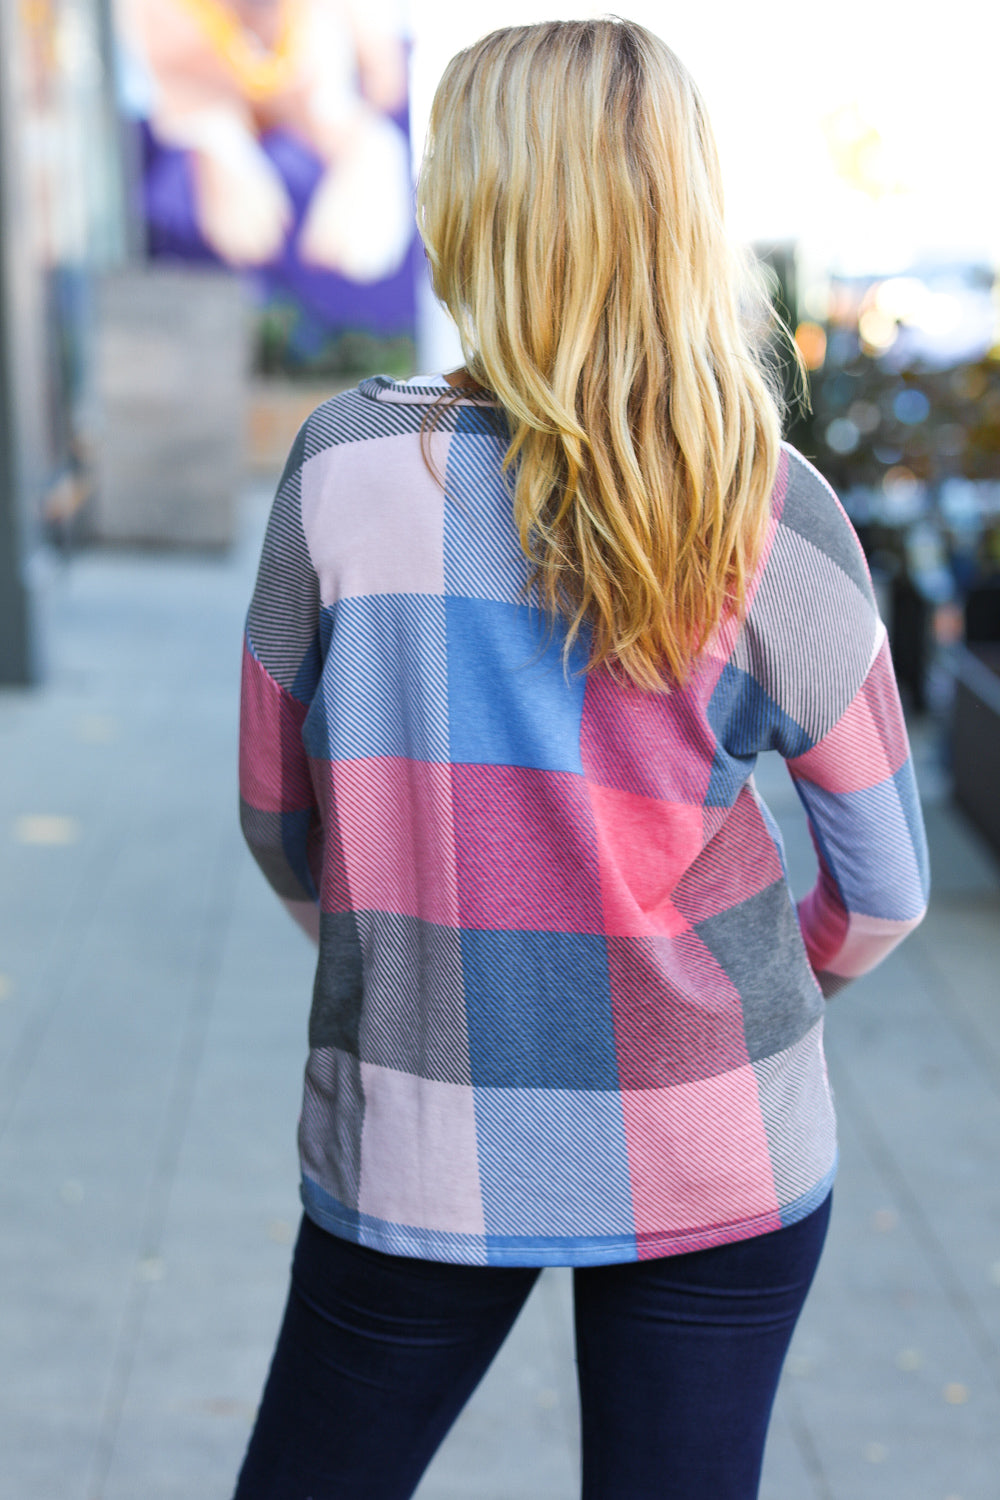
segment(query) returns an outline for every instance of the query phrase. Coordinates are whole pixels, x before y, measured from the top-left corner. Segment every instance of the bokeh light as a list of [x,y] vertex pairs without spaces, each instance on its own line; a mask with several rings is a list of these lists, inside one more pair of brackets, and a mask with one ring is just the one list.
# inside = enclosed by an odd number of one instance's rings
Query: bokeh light
[[824,328],[816,322],[806,320],[798,323],[794,333],[795,341],[807,370],[814,371],[822,367],[826,356],[827,338]]

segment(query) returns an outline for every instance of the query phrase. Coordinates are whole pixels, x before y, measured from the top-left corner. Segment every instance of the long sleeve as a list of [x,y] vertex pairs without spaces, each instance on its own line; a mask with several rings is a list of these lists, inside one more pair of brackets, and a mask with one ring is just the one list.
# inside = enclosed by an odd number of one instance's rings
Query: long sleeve
[[801,456],[791,450],[788,486],[776,542],[751,619],[750,649],[760,661],[772,664],[774,697],[783,709],[772,743],[784,756],[807,815],[819,865],[818,883],[798,905],[800,926],[810,962],[825,995],[830,995],[880,962],[921,919],[928,903],[929,873],[925,834],[906,730],[884,628],[878,614],[865,559],[855,533],[829,486]]
[[315,874],[322,829],[301,730],[319,677],[319,589],[303,532],[301,513],[301,474],[307,435],[303,427],[285,466],[267,527],[257,579],[247,619],[243,653],[239,761],[241,825],[250,850],[270,884],[311,937],[318,935],[318,894]]
[[920,922],[926,909],[929,884],[928,857],[916,783],[887,642],[885,638],[858,694],[836,724],[813,749],[787,763],[806,811],[819,861],[817,885],[799,905],[800,923],[810,960],[825,994],[829,995],[875,966]]

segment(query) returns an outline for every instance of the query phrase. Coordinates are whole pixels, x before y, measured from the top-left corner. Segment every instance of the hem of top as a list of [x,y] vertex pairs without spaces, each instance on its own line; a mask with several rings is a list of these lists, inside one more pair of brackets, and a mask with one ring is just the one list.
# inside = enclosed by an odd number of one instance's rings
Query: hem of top
[[[433,375],[413,377],[409,382],[396,381],[391,377],[379,374],[368,377],[360,382],[356,389],[364,397],[382,404],[433,404],[443,395],[456,392],[457,388],[447,384],[435,384]],[[482,398],[455,395],[450,404],[455,406],[496,407],[495,401]]]
[[[378,1229],[370,1217],[360,1226],[357,1213],[343,1209],[318,1185],[303,1179],[299,1192],[305,1215],[320,1228],[350,1242],[400,1258],[495,1267],[567,1267],[572,1268],[631,1263],[722,1247],[792,1226],[820,1208],[832,1190],[839,1163],[839,1152],[828,1171],[810,1188],[793,1201],[742,1220],[683,1231],[651,1231],[625,1236],[586,1236],[575,1246],[567,1245],[565,1236],[533,1239],[530,1245],[503,1245],[496,1242],[508,1237],[426,1231],[410,1226],[386,1224],[386,1230]],[[459,1246],[456,1241],[476,1241],[474,1254],[468,1245]]]

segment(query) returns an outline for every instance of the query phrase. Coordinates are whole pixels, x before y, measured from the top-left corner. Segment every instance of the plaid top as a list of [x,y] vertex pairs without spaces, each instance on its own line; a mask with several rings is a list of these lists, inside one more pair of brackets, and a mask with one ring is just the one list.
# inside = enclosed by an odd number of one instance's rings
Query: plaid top
[[[561,643],[525,592],[528,570],[512,520],[495,409],[463,399],[446,412],[429,446],[445,492],[422,461],[419,430],[442,381],[399,383],[378,376],[319,407],[299,433],[276,495],[247,624],[240,738],[243,829],[264,874],[320,937],[300,1131],[304,1209],[323,1228],[384,1251],[434,1260],[506,1265],[589,1264],[661,1256],[753,1236],[801,1219],[826,1196],[836,1164],[835,1126],[822,1049],[823,997],[876,964],[922,917],[927,893],[927,848],[885,635],[858,540],[830,487],[794,449],[783,447],[764,554],[750,585],[745,622],[725,621],[688,685],[663,696],[623,685],[605,670],[563,673]],[[787,883],[780,834],[751,777],[758,751],[782,753],[808,815],[819,859],[819,882],[796,910]]]

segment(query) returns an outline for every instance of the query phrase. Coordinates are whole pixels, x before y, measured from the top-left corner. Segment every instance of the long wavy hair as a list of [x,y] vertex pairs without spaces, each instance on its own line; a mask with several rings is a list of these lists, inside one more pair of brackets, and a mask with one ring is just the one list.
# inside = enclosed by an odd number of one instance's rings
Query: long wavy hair
[[745,588],[759,554],[779,453],[782,409],[766,353],[771,311],[760,267],[727,236],[717,150],[702,100],[686,68],[665,44],[637,23],[614,19],[510,27],[495,31],[451,60],[436,91],[417,191],[418,219],[436,293],[457,324],[469,377],[503,409],[510,439],[503,466],[512,483],[514,517],[543,607],[566,621],[566,659],[582,630],[589,641],[588,671],[603,663],[649,690],[684,682],[727,610],[744,608]]

